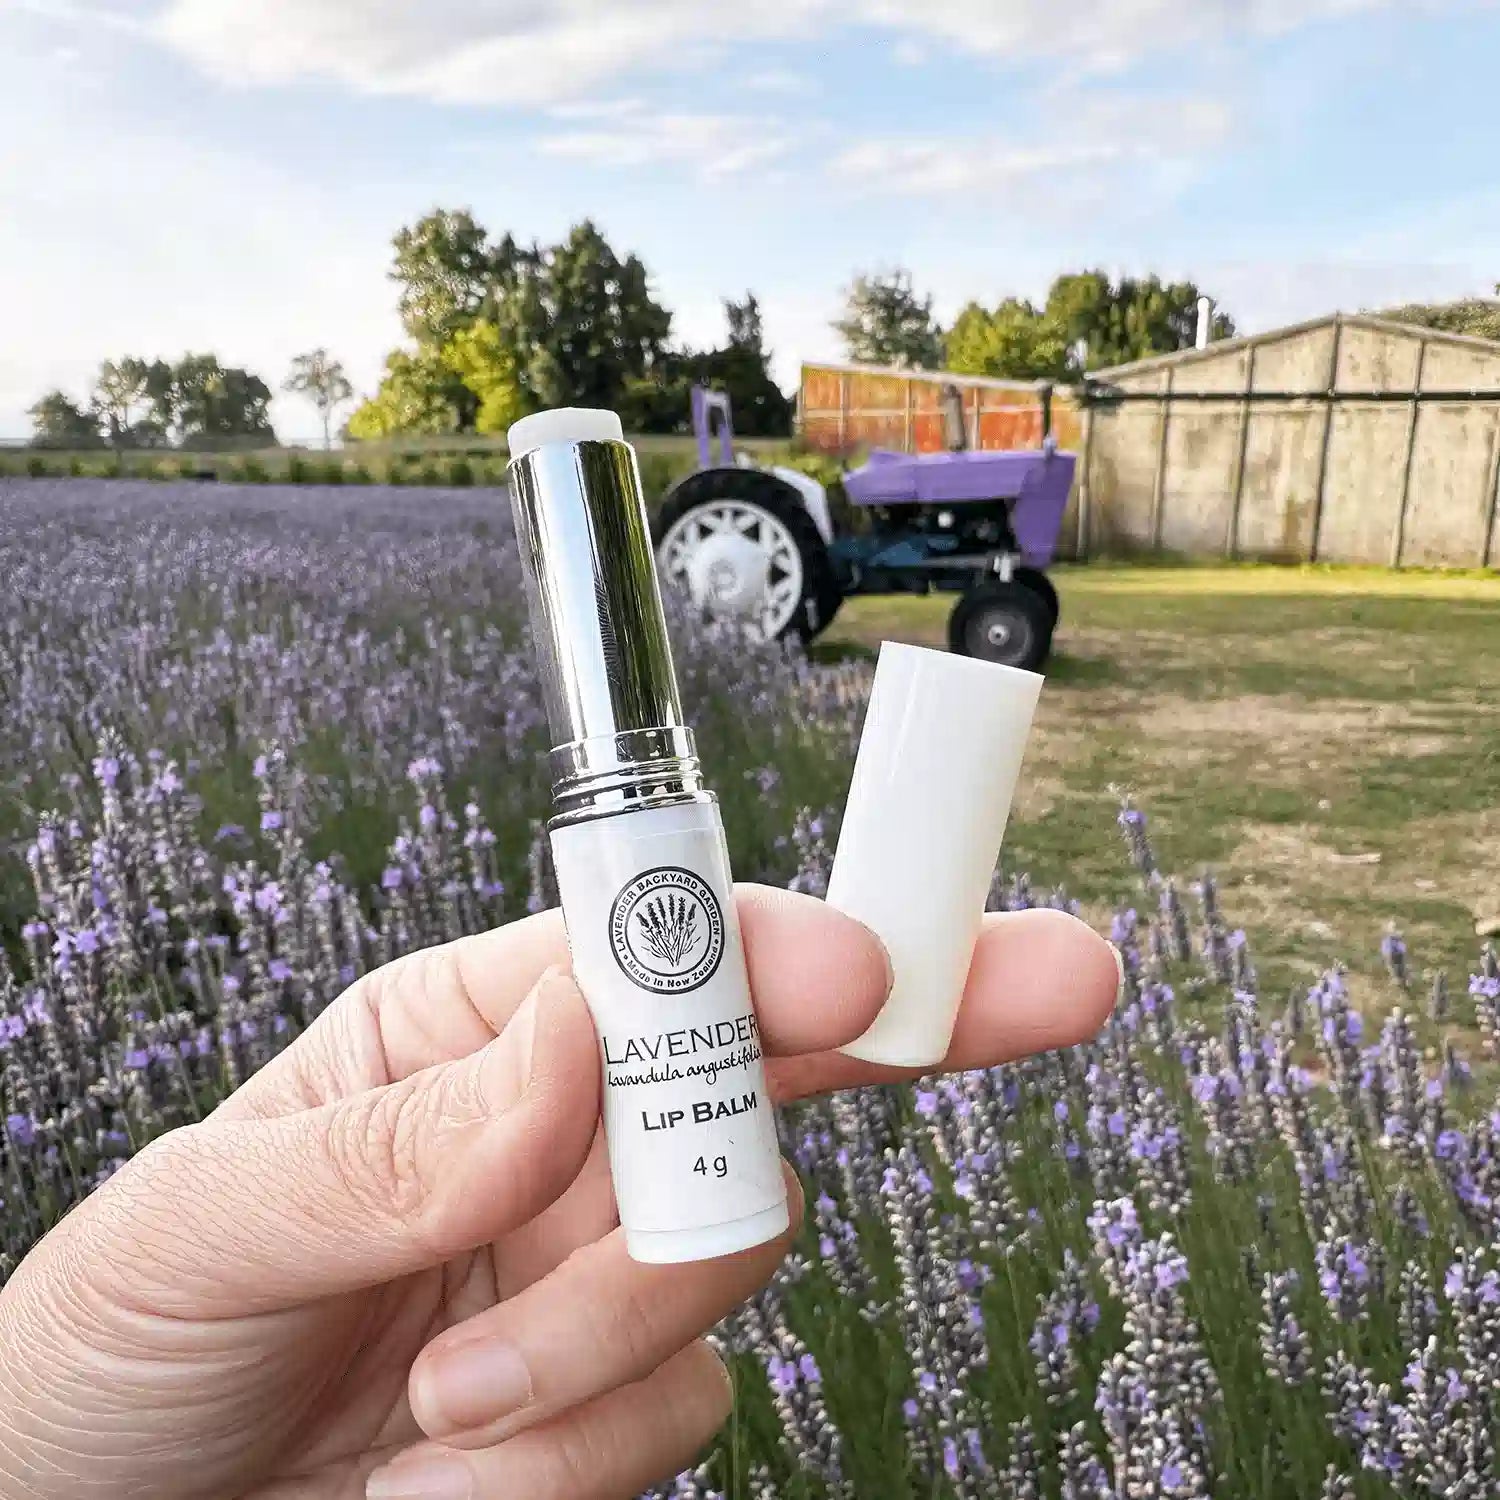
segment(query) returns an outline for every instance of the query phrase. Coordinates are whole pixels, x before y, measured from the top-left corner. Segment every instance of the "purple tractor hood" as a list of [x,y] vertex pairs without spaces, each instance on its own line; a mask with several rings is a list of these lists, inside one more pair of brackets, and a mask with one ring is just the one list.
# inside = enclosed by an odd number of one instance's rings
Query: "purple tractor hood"
[[843,484],[852,502],[864,505],[941,505],[1002,500],[1012,501],[1011,524],[1025,564],[1043,569],[1051,564],[1077,461],[1071,452],[1044,450],[970,451],[914,455],[888,450],[873,450],[864,465],[844,475]]

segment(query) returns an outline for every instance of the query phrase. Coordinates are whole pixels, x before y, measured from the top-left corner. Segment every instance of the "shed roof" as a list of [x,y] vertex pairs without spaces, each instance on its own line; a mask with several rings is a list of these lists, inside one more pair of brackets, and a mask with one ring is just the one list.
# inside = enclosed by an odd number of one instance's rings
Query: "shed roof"
[[1421,325],[1398,322],[1363,313],[1349,314],[1336,312],[1281,328],[1209,343],[1204,349],[1194,348],[1162,354],[1091,372],[1091,379],[1105,380],[1158,368],[1202,362],[1254,346],[1278,342],[1338,323],[1382,333],[1459,346],[1500,356],[1500,341],[1453,333]]

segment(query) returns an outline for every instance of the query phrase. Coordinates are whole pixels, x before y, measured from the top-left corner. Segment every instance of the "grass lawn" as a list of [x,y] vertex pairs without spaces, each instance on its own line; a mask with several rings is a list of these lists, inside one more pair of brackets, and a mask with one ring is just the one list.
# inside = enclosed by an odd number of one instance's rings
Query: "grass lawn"
[[[1360,987],[1381,985],[1383,1008],[1391,1003],[1378,948],[1387,920],[1399,922],[1420,984],[1445,968],[1460,1008],[1477,949],[1476,919],[1500,917],[1500,578],[1351,569],[1244,567],[1169,568],[1090,565],[1055,570],[1063,616],[1006,848],[1006,865],[1067,886],[1097,918],[1122,890],[1120,851],[1113,841],[1113,785],[1129,789],[1148,816],[1162,868],[1189,877],[1208,864],[1219,878],[1225,915],[1248,930],[1266,994],[1309,977],[1338,958],[1348,963]],[[943,645],[949,599],[904,597],[851,600],[818,649],[825,653],[867,649],[883,637]]]

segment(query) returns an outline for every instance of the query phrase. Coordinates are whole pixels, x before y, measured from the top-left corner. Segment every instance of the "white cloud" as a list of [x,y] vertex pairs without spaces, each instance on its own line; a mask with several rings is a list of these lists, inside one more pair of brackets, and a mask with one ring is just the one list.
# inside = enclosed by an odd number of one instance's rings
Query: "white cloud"
[[1066,174],[1094,171],[1121,162],[1128,149],[1116,142],[1021,145],[995,138],[956,144],[945,137],[931,140],[877,139],[855,144],[838,153],[829,166],[829,174],[845,186],[906,195],[948,195],[963,192],[1014,188]]
[[746,75],[741,81],[744,87],[760,92],[784,95],[803,95],[813,93],[815,86],[813,80],[804,74],[784,69],[766,69]]
[[874,30],[905,51],[939,41],[953,49],[1007,63],[1028,59],[1058,59],[1073,70],[1096,71],[1250,34],[1284,31],[1310,22],[1381,9],[1423,11],[1487,4],[1491,0],[1073,0],[1062,22],[1054,0],[761,0],[728,11],[706,10],[695,0],[351,0],[167,0],[152,24],[158,38],[219,78],[251,84],[323,77],[364,92],[411,95],[444,102],[521,104],[578,99],[627,77],[689,71],[748,42],[816,38],[843,29]]
[[740,115],[666,114],[643,110],[638,113],[626,111],[609,118],[607,128],[571,129],[540,135],[536,146],[545,155],[613,168],[635,168],[667,164],[683,165],[704,181],[724,180],[753,170],[762,171],[793,149],[797,139],[774,122]]
[[[0,352],[0,437],[22,437],[30,427],[24,412],[44,390],[57,385],[82,398],[102,358],[129,353],[166,358],[205,348],[261,374],[275,389],[296,353],[322,343],[344,359],[357,386],[372,387],[384,353],[400,337],[386,276],[390,223],[360,224],[358,214],[331,214],[326,197],[254,157],[143,130],[91,114],[92,98],[37,81],[10,96],[28,121],[27,141],[45,140],[46,152],[0,138],[0,286],[9,289]],[[283,434],[311,436],[317,420],[301,403],[279,399],[273,414]]]
[[1080,199],[1097,209],[1099,194],[1148,194],[1157,198],[1173,198],[1195,179],[1201,158],[1226,139],[1234,114],[1227,100],[1204,98],[1145,98],[1117,93],[1106,95],[1063,89],[1051,94],[1038,129],[1032,138],[883,137],[854,142],[835,155],[827,171],[839,184],[857,191],[908,196],[1010,195],[1046,189],[1047,200],[1034,200],[1036,210],[1054,212]]

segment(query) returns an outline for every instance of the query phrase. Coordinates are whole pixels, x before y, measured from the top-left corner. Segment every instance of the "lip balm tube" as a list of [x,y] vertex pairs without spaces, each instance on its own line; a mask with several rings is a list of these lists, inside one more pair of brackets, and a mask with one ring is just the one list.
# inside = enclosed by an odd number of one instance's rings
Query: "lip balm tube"
[[683,720],[636,461],[615,413],[562,408],[523,419],[511,428],[508,478],[551,739],[550,767],[555,811],[549,834],[574,971],[598,1031],[603,1079],[603,1116],[618,1209],[632,1259],[676,1264],[723,1255],[774,1239],[789,1226],[785,1185],[734,903],[727,851],[716,796],[705,787],[692,733]]

